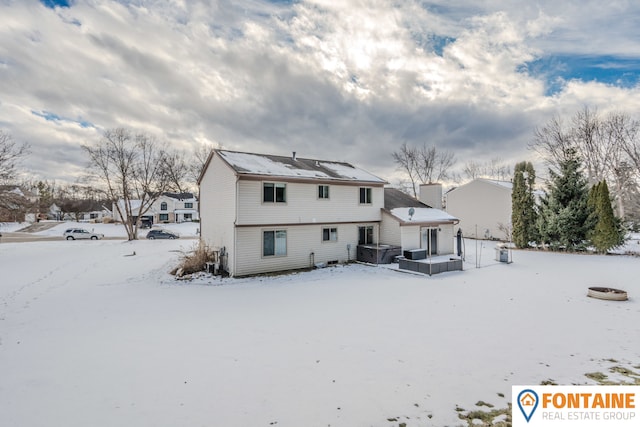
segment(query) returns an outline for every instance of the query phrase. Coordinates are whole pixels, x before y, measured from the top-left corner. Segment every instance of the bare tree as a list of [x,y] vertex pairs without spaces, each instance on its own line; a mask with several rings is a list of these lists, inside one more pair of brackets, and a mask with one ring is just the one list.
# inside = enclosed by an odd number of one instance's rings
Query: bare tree
[[170,181],[170,186],[178,192],[180,193],[184,193],[192,189],[191,176],[190,166],[187,160],[184,152],[179,152],[175,152],[169,153],[168,152],[164,160],[164,167],[166,168],[166,172]]
[[137,239],[138,220],[142,218],[149,210],[152,205],[170,186],[170,176],[166,170],[166,150],[164,144],[159,143],[154,137],[142,133],[134,134],[131,130],[120,128],[105,131],[103,137],[94,145],[82,145],[90,160],[90,175],[104,186],[109,197],[114,203],[116,209],[126,229],[129,241]]
[[17,172],[17,168],[21,160],[29,153],[29,145],[26,143],[17,143],[10,134],[0,128],[0,183],[8,183],[11,181],[16,179]]
[[510,179],[512,174],[511,171],[511,167],[505,163],[501,158],[495,158],[483,163],[474,161],[469,161],[465,163],[462,172],[466,179],[471,180],[479,178],[495,179],[496,180],[506,181]]
[[427,147],[426,144],[417,150],[417,156],[418,160],[417,165],[417,169],[418,175],[422,183],[428,183],[439,182],[449,177],[449,170],[455,162],[455,157],[453,152],[449,151],[438,151],[435,146]]
[[406,143],[403,143],[398,151],[393,152],[392,156],[399,169],[405,173],[411,185],[414,197],[417,197],[417,189],[416,187],[419,181],[418,164],[418,156],[417,149],[413,147],[409,147]]
[[196,183],[199,179],[202,172],[211,153],[215,149],[221,149],[223,144],[217,143],[207,143],[199,146],[194,150],[192,158],[192,162],[189,168],[190,178],[192,182]]
[[449,177],[449,170],[455,162],[455,157],[453,153],[448,151],[439,152],[435,146],[427,147],[426,144],[418,148],[414,147],[410,147],[404,142],[398,151],[393,152],[392,156],[399,169],[405,173],[410,183],[415,198],[418,194],[417,186],[420,184],[432,183],[441,181]]
[[566,155],[573,146],[573,139],[571,135],[571,130],[567,128],[560,116],[554,116],[550,121],[541,128],[537,127],[534,131],[533,141],[528,144],[529,148],[539,154],[549,167],[557,171],[559,170],[559,164],[564,161],[568,160]]
[[[623,113],[612,113],[603,118],[596,109],[585,107],[573,116],[569,125],[565,125],[559,117],[555,117],[543,127],[536,129],[533,140],[529,147],[539,153],[547,162],[551,168],[557,171],[557,167],[565,158],[567,153],[576,152],[583,163],[588,180],[592,184],[605,180],[612,184],[611,190],[618,215],[622,217],[627,217],[627,206],[631,206],[634,199],[632,195],[638,192],[640,173],[640,146],[638,142],[640,123]],[[635,173],[631,173],[628,167],[635,163]]]

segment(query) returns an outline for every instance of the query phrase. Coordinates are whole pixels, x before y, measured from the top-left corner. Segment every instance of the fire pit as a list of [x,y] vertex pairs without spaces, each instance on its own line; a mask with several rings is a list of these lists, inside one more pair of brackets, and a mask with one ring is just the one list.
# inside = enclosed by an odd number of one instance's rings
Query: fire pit
[[591,297],[605,300],[620,301],[624,301],[628,299],[628,296],[626,291],[618,289],[603,287],[589,287],[587,296]]

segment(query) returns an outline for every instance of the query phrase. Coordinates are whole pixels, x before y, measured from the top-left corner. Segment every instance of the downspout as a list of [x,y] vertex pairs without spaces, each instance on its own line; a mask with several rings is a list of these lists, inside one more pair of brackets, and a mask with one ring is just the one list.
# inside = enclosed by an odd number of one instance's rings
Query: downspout
[[233,236],[234,243],[233,248],[233,276],[236,272],[237,262],[237,256],[236,258],[237,250],[237,225],[238,219],[239,197],[239,177],[236,173],[235,194],[235,214]]

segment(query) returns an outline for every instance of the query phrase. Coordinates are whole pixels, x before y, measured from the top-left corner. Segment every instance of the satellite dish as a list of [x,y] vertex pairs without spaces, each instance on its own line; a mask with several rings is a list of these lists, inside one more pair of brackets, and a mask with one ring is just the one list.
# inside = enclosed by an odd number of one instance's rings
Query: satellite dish
[[412,206],[411,209],[410,207],[408,212],[409,216],[410,221],[415,213],[415,210]]

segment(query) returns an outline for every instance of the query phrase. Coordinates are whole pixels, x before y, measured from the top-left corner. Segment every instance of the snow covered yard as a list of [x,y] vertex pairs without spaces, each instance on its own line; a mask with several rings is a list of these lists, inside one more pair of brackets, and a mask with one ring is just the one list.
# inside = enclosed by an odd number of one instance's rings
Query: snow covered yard
[[[194,240],[121,242],[104,240],[95,242],[0,243],[0,413],[6,426],[349,426],[465,426],[456,409],[476,410],[478,400],[504,409],[510,401],[511,384],[537,384],[548,379],[559,384],[591,384],[585,373],[601,372],[615,379],[628,379],[609,372],[614,365],[640,372],[640,259],[632,257],[555,254],[539,252],[514,252],[514,264],[492,264],[475,270],[472,255],[467,257],[466,271],[427,277],[360,265],[343,266],[283,276],[236,279],[205,278],[179,283],[167,274],[182,250],[194,246]],[[606,286],[626,289],[631,299],[621,303],[586,298],[587,286]],[[490,248],[483,255],[484,259],[494,256]]]

